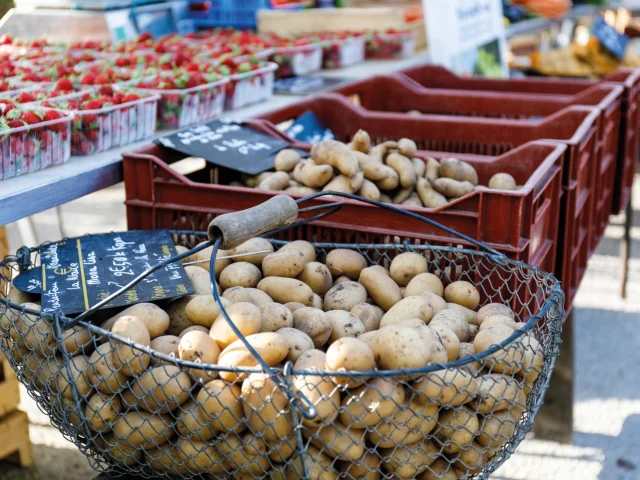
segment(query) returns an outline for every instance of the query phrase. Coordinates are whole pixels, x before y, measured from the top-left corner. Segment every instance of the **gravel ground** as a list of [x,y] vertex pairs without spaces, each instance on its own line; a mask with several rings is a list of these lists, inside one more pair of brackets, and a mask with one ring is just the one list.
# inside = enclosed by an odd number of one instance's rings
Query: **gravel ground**
[[[635,192],[636,220],[632,231],[634,256],[630,265],[628,298],[624,301],[619,298],[619,275],[618,246],[622,231],[619,218],[613,218],[605,239],[590,263],[588,272],[576,299],[575,326],[576,338],[575,359],[574,440],[572,445],[529,439],[522,443],[515,455],[491,477],[495,480],[640,480],[640,378],[637,373],[637,366],[640,362],[640,337],[637,333],[640,322],[640,200],[640,192]],[[27,395],[23,394],[21,408],[29,414],[32,423],[31,435],[34,446],[35,466],[23,471],[0,461],[0,480],[89,480],[95,476],[84,457],[53,428]],[[126,229],[122,186],[117,186],[65,205],[62,212],[67,235],[74,236],[89,232],[112,231]],[[53,210],[34,216],[40,241],[60,237]],[[20,242],[14,225],[9,230],[10,245],[15,249]]]

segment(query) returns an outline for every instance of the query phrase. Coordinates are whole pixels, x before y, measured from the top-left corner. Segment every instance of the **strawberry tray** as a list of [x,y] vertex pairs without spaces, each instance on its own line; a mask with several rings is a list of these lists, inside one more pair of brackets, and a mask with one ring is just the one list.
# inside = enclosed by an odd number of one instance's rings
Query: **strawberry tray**
[[342,39],[327,40],[323,47],[323,58],[322,65],[324,69],[334,69],[341,68],[363,62],[365,59],[365,41],[366,39],[364,35],[355,35]]
[[290,46],[277,48],[274,54],[270,56],[270,61],[277,63],[279,67],[278,74],[278,78],[285,78],[306,75],[321,70],[322,66],[323,52],[324,43],[314,43],[298,46]]
[[[100,106],[100,102],[92,99],[100,94],[91,90],[74,93],[56,98],[45,102],[47,106],[62,108],[70,111],[73,117],[71,125],[71,152],[75,155],[88,155],[127,145],[151,137],[155,132],[157,111],[159,95],[152,94],[131,89],[125,89],[115,92],[112,98],[119,103]],[[96,103],[96,108],[92,108],[91,102]]]
[[197,123],[209,121],[221,115],[224,109],[225,103],[226,84],[230,81],[228,77],[213,82],[189,88],[179,89],[156,89],[139,87],[138,90],[159,96],[157,112],[157,129],[172,129],[183,128]]
[[275,73],[278,68],[277,64],[270,62],[257,69],[243,73],[237,73],[229,76],[229,82],[226,86],[225,109],[230,110],[239,108],[266,100],[273,95],[274,87]]
[[407,58],[414,55],[416,46],[414,36],[412,32],[397,32],[391,33],[376,32],[367,35],[366,44],[366,59],[392,59]]
[[[24,109],[14,108],[22,115],[28,113],[36,115],[37,119],[44,120],[37,123],[29,124],[12,128],[6,118],[1,119],[3,129],[0,133],[0,179],[5,179],[64,163],[69,159],[71,151],[70,144],[72,115],[67,112],[45,108],[34,108]],[[47,121],[47,117],[59,117]]]

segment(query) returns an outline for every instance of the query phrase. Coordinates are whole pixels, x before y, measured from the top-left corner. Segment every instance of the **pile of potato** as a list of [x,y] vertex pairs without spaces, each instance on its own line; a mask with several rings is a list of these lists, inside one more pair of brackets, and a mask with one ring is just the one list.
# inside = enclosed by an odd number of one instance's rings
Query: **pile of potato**
[[[169,304],[139,303],[101,321],[101,328],[176,359],[195,363],[187,369],[114,339],[94,336],[81,326],[65,332],[64,348],[71,357],[66,366],[50,323],[36,316],[10,311],[1,319],[5,350],[19,367],[21,378],[42,396],[40,401],[58,420],[89,431],[95,450],[109,460],[132,468],[144,465],[156,471],[186,477],[209,473],[215,478],[254,478],[299,479],[304,461],[314,479],[377,479],[386,474],[408,479],[458,479],[481,471],[495,454],[512,438],[544,363],[543,350],[532,330],[504,349],[458,368],[443,368],[424,375],[405,371],[477,355],[512,336],[522,325],[508,306],[489,302],[480,309],[481,293],[469,281],[446,282],[440,271],[429,272],[426,256],[411,252],[399,254],[387,265],[371,265],[357,250],[335,249],[325,254],[306,241],[291,242],[276,251],[269,241],[256,237],[230,251],[218,251],[218,256],[241,255],[232,259],[219,259],[215,265],[215,276],[226,313],[261,357],[275,369],[290,360],[300,373],[290,379],[294,393],[311,400],[318,414],[313,420],[302,419],[302,434],[309,455],[298,456],[290,399],[267,374],[234,372],[230,367],[258,367],[258,361],[233,332],[212,296],[208,262],[184,267],[196,291]],[[12,289],[8,299],[38,310],[30,295]],[[184,263],[210,258],[209,248],[185,259]],[[393,377],[369,375],[374,370],[404,370]],[[218,365],[219,371],[201,369],[198,365]],[[342,372],[366,372],[345,377]],[[77,406],[72,384],[81,400]]]
[[[296,150],[286,149],[279,152],[275,159],[275,172],[265,172],[255,176],[243,176],[243,182],[231,182],[235,186],[243,186],[273,191],[282,191],[294,194],[308,195],[321,191],[335,191],[358,195],[371,200],[417,207],[438,208],[479,188],[478,175],[473,166],[455,158],[443,158],[439,161],[430,157],[425,160],[415,157],[417,147],[415,141],[405,138],[372,146],[368,132],[359,130],[348,145],[332,140],[322,141],[313,145],[308,159],[302,159]],[[514,190],[520,188],[509,173],[496,173],[489,181],[487,187],[491,189]]]

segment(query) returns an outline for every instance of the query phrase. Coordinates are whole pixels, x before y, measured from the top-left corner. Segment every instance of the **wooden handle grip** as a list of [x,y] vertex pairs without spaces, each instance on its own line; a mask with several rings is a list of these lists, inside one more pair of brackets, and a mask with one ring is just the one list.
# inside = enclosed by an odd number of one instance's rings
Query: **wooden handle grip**
[[214,219],[210,224],[208,230],[208,236],[211,241],[222,236],[223,240],[221,248],[225,250],[232,249],[250,239],[275,229],[292,224],[296,220],[298,212],[298,206],[294,199],[286,195],[278,195],[261,204],[246,210],[222,215]]

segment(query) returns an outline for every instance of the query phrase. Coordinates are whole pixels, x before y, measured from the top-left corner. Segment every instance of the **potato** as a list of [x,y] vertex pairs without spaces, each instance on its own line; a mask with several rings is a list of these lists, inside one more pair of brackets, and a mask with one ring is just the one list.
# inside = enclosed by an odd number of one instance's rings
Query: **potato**
[[478,384],[478,391],[477,395],[470,404],[470,408],[482,415],[490,415],[502,410],[513,409],[519,402],[522,390],[519,386],[517,380],[506,377],[500,374],[487,374],[477,378]]
[[305,333],[294,328],[290,328],[286,327],[275,332],[284,337],[289,345],[289,352],[286,358],[291,361],[294,362],[306,351],[314,349],[314,344],[311,338]]
[[368,154],[371,147],[371,140],[369,134],[361,129],[356,132],[348,146],[355,151],[361,152],[365,154]]
[[[10,329],[11,338],[21,347],[25,347],[29,350],[44,356],[48,356],[52,354],[55,348],[56,340],[50,321],[33,314],[21,313],[13,323],[14,327]],[[40,306],[34,303],[25,303],[23,307],[37,311],[41,310]],[[4,325],[8,323],[3,320]]]
[[326,344],[330,337],[332,332],[332,325],[331,321],[322,310],[310,307],[303,307],[293,312],[293,327],[310,337],[314,346],[319,348]]
[[428,208],[439,208],[448,204],[449,202],[446,197],[434,189],[433,187],[427,179],[418,177],[416,184],[416,190],[422,205]]
[[[142,374],[148,367],[151,359],[148,353],[130,346],[124,344],[114,339],[110,339],[112,350],[111,354],[114,367],[129,377],[134,377]],[[112,333],[128,339],[139,344],[146,346],[150,346],[151,340],[150,335],[143,321],[136,317],[126,316],[118,319],[112,327]]]
[[462,182],[448,178],[441,177],[433,181],[432,186],[435,191],[448,198],[459,198],[471,193],[474,191],[474,185],[470,182],[466,181]]
[[432,291],[428,290],[420,294],[428,300],[434,312],[434,315],[448,308],[446,301],[441,297]]
[[317,189],[304,186],[291,186],[284,190],[284,192],[295,195],[303,196],[307,196],[318,192],[318,190]]
[[326,265],[333,277],[346,276],[351,280],[356,281],[359,277],[361,272],[367,265],[366,258],[355,250],[341,249],[334,249],[327,254],[326,261]]
[[389,166],[371,161],[363,166],[364,178],[374,183],[378,189],[390,191],[398,187],[400,182],[398,173],[394,169]]
[[298,309],[307,307],[307,306],[299,302],[288,302],[283,305],[286,307],[293,313],[298,310]]
[[261,323],[259,333],[266,332],[275,332],[282,328],[292,327],[294,322],[294,318],[291,311],[285,306],[281,304],[272,302],[272,303],[263,304],[260,308],[261,316]]
[[471,474],[476,474],[482,472],[488,463],[488,458],[487,454],[483,452],[483,446],[474,441],[471,445],[460,452],[454,463],[455,466],[459,471]]
[[133,447],[152,447],[165,442],[174,434],[171,417],[167,415],[162,415],[141,411],[132,411],[120,415],[115,422],[113,427],[114,437],[122,442],[122,444],[128,444]]
[[[343,337],[332,343],[327,350],[326,363],[326,367],[328,371],[368,371],[376,368],[376,364],[372,350],[367,344],[355,338],[349,337]],[[350,389],[358,386],[367,380],[367,377],[359,377],[337,376],[331,378],[335,383],[348,386]]]
[[402,299],[387,311],[383,317],[380,323],[381,328],[386,326],[398,324],[400,321],[411,318],[418,318],[427,324],[432,320],[434,313],[430,303],[425,296],[414,296]]
[[[247,336],[246,339],[255,350],[269,366],[273,366],[285,359],[289,352],[289,345],[285,338],[273,332],[266,332]],[[223,350],[218,360],[218,365],[226,367],[254,367],[258,365],[258,360],[249,352],[242,340],[238,340]],[[233,372],[220,372],[220,377],[227,382],[233,382],[243,380],[246,374],[240,374]]]
[[211,439],[215,436],[216,432],[210,425],[210,420],[203,422],[200,418],[206,418],[207,414],[203,410],[199,415],[198,412],[203,408],[200,404],[196,404],[195,400],[190,400],[182,405],[175,414],[177,416],[175,428],[180,436],[184,438],[192,437],[197,440],[202,441],[206,441]]
[[316,261],[316,253],[315,248],[310,242],[302,240],[297,240],[288,243],[281,247],[279,251],[293,250],[297,250],[301,252],[304,256],[307,263]]
[[476,312],[470,309],[458,304],[454,303],[447,303],[447,309],[455,310],[462,314],[469,324],[470,325],[477,325],[477,319],[476,321],[477,316]]
[[358,317],[348,312],[340,310],[333,310],[325,313],[325,317],[331,324],[331,333],[329,339],[329,343],[332,343],[343,337],[356,337],[366,332],[364,326]]
[[406,189],[414,187],[417,179],[415,170],[410,159],[399,153],[390,153],[386,159],[386,164],[391,167],[397,172],[401,186]]
[[[326,367],[326,353],[322,351],[317,349],[312,349],[314,350],[309,350],[303,353],[294,364],[294,369],[299,370],[306,370],[313,369],[323,371]],[[312,377],[315,378],[321,378],[319,377]]]
[[[242,334],[246,336],[252,335],[260,332],[262,319],[261,314],[261,309],[251,303],[245,302],[233,303],[226,311],[229,318]],[[215,341],[220,349],[223,350],[239,338],[234,331],[224,315],[220,314],[213,324],[209,333],[210,337]]]
[[442,158],[440,162],[440,174],[441,176],[462,182],[467,181],[474,185],[478,185],[478,176],[474,167],[467,163],[454,158]]
[[381,192],[374,182],[369,181],[371,180],[364,179],[362,183],[361,187],[357,193],[362,197],[371,200],[375,201],[379,201],[381,196]]
[[226,472],[234,470],[232,478],[240,479],[262,477],[269,469],[269,462],[266,455],[267,447],[263,439],[259,438],[251,432],[246,432],[240,437],[234,433],[230,433],[221,438],[215,443],[221,455],[224,459],[223,464]]
[[134,451],[141,454],[144,453],[145,459],[149,466],[154,470],[161,472],[165,472],[170,475],[177,476],[188,476],[190,473],[178,455],[178,452],[174,446],[168,442],[155,448],[148,448],[143,451],[141,450]]
[[287,463],[284,472],[284,480],[298,480],[302,478],[303,466],[303,461],[309,479],[320,480],[338,480],[338,474],[333,467],[333,460],[321,451],[310,445],[304,454],[300,455],[296,454],[291,461]]
[[307,187],[314,188],[321,188],[325,185],[330,182],[334,174],[333,168],[328,165],[319,165],[312,160],[304,160],[295,167],[293,173],[294,179],[301,184]]
[[[460,360],[468,358],[474,356],[475,354],[474,348],[472,343],[467,343],[461,342],[457,359]],[[473,361],[459,367],[475,375],[481,371],[483,367],[480,361]]]
[[293,435],[293,422],[289,415],[289,400],[287,396],[267,374],[255,373],[248,376],[242,384],[241,397],[244,414],[248,426],[254,434],[261,436],[264,440],[273,441]]
[[439,448],[430,440],[423,440],[409,444],[405,444],[385,449],[380,449],[380,455],[382,458],[384,469],[396,478],[407,479],[413,479],[419,473],[427,469],[439,456]]
[[[516,372],[522,368],[524,356],[524,348],[521,338],[484,358],[485,365],[490,368],[495,372],[508,374]],[[475,352],[480,354],[493,346],[502,343],[514,334],[514,330],[504,325],[497,325],[479,331],[473,343]]]
[[100,327],[110,331],[114,324],[120,317],[129,316],[133,316],[138,318],[144,322],[150,335],[151,340],[165,334],[169,328],[170,318],[168,314],[162,309],[156,305],[151,303],[138,303],[125,309],[101,324]]
[[524,376],[524,379],[527,384],[532,385],[538,377],[542,369],[544,361],[544,355],[542,347],[534,335],[533,331],[527,334],[522,340],[522,344],[524,349],[524,353],[522,370],[517,373]]
[[289,278],[273,276],[264,278],[258,283],[258,289],[270,296],[273,300],[279,303],[285,304],[289,302],[299,302],[309,307],[313,302],[313,292],[309,286],[302,282],[293,278]]
[[303,431],[306,436],[310,436],[311,444],[323,450],[328,456],[342,460],[356,461],[361,458],[365,451],[365,446],[364,431],[345,426],[338,421],[330,423],[324,423],[316,429],[312,430],[308,429]]
[[453,466],[446,460],[442,458],[439,458],[429,466],[430,467],[415,478],[418,480],[459,480],[459,476]]
[[293,435],[288,438],[277,440],[269,443],[268,447],[269,449],[268,456],[272,463],[272,471],[270,479],[280,479],[284,478],[281,470],[284,469],[284,465],[279,464],[289,460],[294,454],[297,448],[297,441],[294,435]]
[[447,407],[457,407],[466,403],[470,402],[477,391],[478,385],[474,377],[468,372],[462,369],[454,368],[450,368],[427,373],[413,384],[413,389],[419,393],[417,400],[420,403],[432,402]]
[[397,325],[391,325],[380,328],[376,337],[375,358],[381,369],[388,370],[408,369],[425,367],[429,363],[433,353],[434,344],[430,342],[427,342],[425,338],[417,334],[415,329]]
[[314,293],[313,295],[313,299],[311,307],[322,310],[324,306],[323,298],[319,296],[320,295]]
[[426,259],[420,254],[412,252],[405,252],[395,257],[391,263],[390,270],[390,276],[399,286],[406,287],[413,278],[420,274],[426,274],[428,266]]
[[297,279],[307,284],[315,294],[324,295],[331,289],[333,282],[332,276],[327,266],[318,262],[308,262],[303,268],[302,272],[298,275]]
[[[215,341],[206,333],[195,331],[187,333],[180,341],[179,348],[179,357],[181,360],[198,363],[203,365],[216,364],[220,353],[220,349]],[[209,377],[215,377],[216,372],[192,368],[188,372],[196,379],[203,379]]]
[[82,353],[89,353],[93,348],[93,342],[92,337],[89,331],[86,327],[76,326],[62,333],[64,346],[67,355],[72,356]]
[[332,140],[325,140],[313,144],[310,153],[310,157],[319,165],[329,165],[338,170],[346,177],[353,176],[358,170],[358,161],[354,153],[345,145],[340,142]]
[[167,413],[186,402],[190,397],[189,392],[192,386],[189,375],[178,367],[169,365],[162,365],[148,370],[140,376],[132,380],[130,387],[132,393],[138,399],[137,406],[151,413]]
[[417,150],[416,144],[413,140],[406,138],[401,138],[397,143],[398,149],[401,154],[405,156],[410,158],[414,157]]
[[89,400],[84,410],[84,414],[91,428],[97,432],[105,432],[110,431],[115,421],[122,411],[122,407],[120,399],[116,396],[109,396],[97,391]]
[[293,170],[298,163],[302,161],[302,160],[298,152],[292,149],[282,149],[276,156],[274,160],[274,170],[279,171],[289,172]]
[[369,267],[362,270],[360,276],[359,281],[365,288],[375,303],[386,312],[397,303],[401,301],[403,297],[399,287],[392,278],[381,273],[380,270],[373,267]]
[[[196,295],[188,302],[185,308],[185,313],[187,318],[192,324],[210,328],[220,314],[220,307],[212,295]],[[221,297],[219,302],[227,309],[233,303],[229,300]]]
[[422,201],[421,201],[419,196],[414,192],[412,192],[410,196],[405,200],[400,203],[405,206],[419,207],[423,207]]
[[509,190],[514,190],[518,189],[517,183],[514,178],[510,175],[506,173],[498,173],[493,175],[489,181],[488,186],[490,189]]
[[476,309],[480,300],[480,296],[478,290],[470,283],[466,281],[457,281],[450,284],[445,288],[444,295],[445,300],[449,303],[454,303],[465,307],[472,310]]
[[[305,396],[313,405],[316,411],[316,417],[312,419],[302,418],[303,424],[310,427],[314,427],[321,423],[331,423],[337,418],[340,405],[340,391],[332,381],[325,377],[310,375],[297,375],[294,380],[293,390],[296,394]],[[309,350],[299,358],[295,365],[295,369],[325,371],[326,354],[317,350]]]
[[[185,267],[185,271],[194,288],[194,294],[199,295],[212,295],[211,278],[208,270],[200,266],[190,265]],[[227,265],[232,261],[229,260],[221,260],[216,262],[216,268],[218,268],[218,263],[224,262],[224,263],[228,262]],[[207,265],[205,262],[198,265]],[[203,252],[199,252],[197,255]]]
[[272,174],[274,172],[268,171],[262,172],[256,175],[247,175],[243,174],[242,179],[244,183],[247,187],[254,188],[263,180]]
[[496,451],[502,448],[512,437],[515,431],[516,423],[507,410],[495,412],[488,416],[484,416],[480,417],[480,426],[479,433],[476,439],[479,444]]
[[438,418],[439,406],[435,404],[429,404],[421,405],[414,400],[408,403],[400,404],[396,409],[392,417],[387,418],[381,422],[373,429],[368,429],[367,438],[371,444],[379,448],[391,448],[400,445],[410,444],[421,440],[431,433],[438,423]]
[[457,334],[451,329],[445,325],[439,324],[437,321],[435,325],[430,324],[429,327],[436,332],[447,353],[447,361],[453,361],[457,359],[459,354],[461,342]]
[[375,454],[365,450],[364,456],[354,462],[348,461],[340,462],[340,466],[341,478],[364,480],[380,480],[380,458]]
[[222,290],[238,286],[248,288],[253,288],[257,286],[258,282],[262,279],[262,275],[259,269],[254,265],[247,262],[237,262],[229,265],[222,271],[219,279]]
[[[232,259],[235,262],[247,262],[259,267],[261,266],[264,258],[270,253],[274,251],[273,245],[267,240],[263,238],[256,237],[249,240],[229,251],[229,255],[241,255]],[[269,253],[256,253],[254,252],[269,251]]]
[[431,183],[440,177],[440,163],[436,159],[432,157],[428,157],[426,160],[426,169],[424,177]]
[[222,296],[233,304],[236,303],[246,302],[251,303],[259,307],[267,303],[272,303],[273,299],[266,293],[260,290],[252,288],[235,287],[225,291]]
[[378,377],[369,380],[366,384],[348,392],[341,402],[340,417],[343,424],[355,429],[363,429],[374,426],[386,418],[394,415],[398,405],[405,403],[405,392],[401,384],[392,378]]
[[[170,306],[166,309],[170,319],[169,327],[166,331],[167,334],[172,335],[179,336],[181,332],[190,327],[194,326],[188,318],[186,312],[187,305],[196,297],[192,295],[187,295],[172,302]],[[210,292],[208,296],[212,295]]]
[[439,421],[439,427],[435,432],[435,436],[440,443],[444,452],[448,454],[453,454],[470,447],[475,436],[479,430],[479,421],[477,416],[473,411],[466,407],[460,409],[452,410],[447,409],[440,412]]
[[288,188],[289,184],[289,177],[286,172],[278,171],[280,172],[275,172],[265,178],[260,182],[256,188],[261,190],[274,191],[280,191]]
[[[444,290],[441,280],[433,274],[424,272],[425,273],[419,273],[411,278],[409,282],[405,284],[406,288],[405,297],[420,295],[430,290],[440,297],[442,297]],[[424,260],[425,269],[426,271],[426,261],[423,256],[418,255]],[[393,269],[393,262],[392,267]]]
[[351,281],[349,282],[344,282],[331,288],[326,294],[324,298],[324,311],[341,310],[350,311],[355,305],[366,302],[367,296],[367,292],[363,286],[356,282]]
[[383,310],[376,306],[365,303],[359,303],[352,308],[350,312],[361,320],[365,328],[365,332],[377,330],[380,328],[380,323],[384,314]]
[[418,179],[424,177],[424,176],[426,172],[426,167],[425,163],[422,159],[413,157],[411,160],[413,164],[416,175]]
[[511,317],[503,315],[492,315],[492,316],[485,318],[482,324],[479,328],[479,330],[483,330],[491,327],[497,325],[503,325],[507,326],[515,331],[519,329],[519,324],[514,321]]
[[[35,388],[38,392],[45,393],[48,389],[52,392],[62,393],[66,398],[73,399],[72,395],[71,388],[66,388],[68,385],[68,377],[66,365],[62,356],[53,356],[43,359],[34,352],[30,352],[24,356],[22,364],[23,366],[22,373],[29,386]],[[83,374],[87,368],[86,357],[83,355],[79,355],[70,359],[70,367],[72,374],[71,378],[77,378],[78,393],[82,396],[86,396],[91,389],[87,372]]]
[[244,418],[244,413],[241,399],[241,390],[239,386],[227,383],[221,380],[213,380],[205,385],[199,392],[196,399],[196,405],[201,406],[196,412],[197,419],[201,425],[208,425],[214,430],[218,432],[231,432],[240,433],[246,429],[246,424],[243,422]]
[[194,438],[187,439],[178,439],[175,444],[175,450],[179,465],[184,466],[188,472],[193,473],[209,472],[216,473],[223,473],[224,471],[221,465],[217,465],[216,462],[222,462],[222,457],[218,451],[217,447]]
[[370,150],[369,155],[373,160],[378,162],[382,162],[388,153],[393,150],[399,150],[398,142],[394,141],[386,141],[377,145]]
[[408,187],[410,188],[403,188],[399,189],[393,197],[392,200],[394,204],[402,204],[410,198],[414,192],[414,188],[412,187]]
[[132,467],[138,465],[142,462],[144,451],[130,444],[126,439],[118,440],[115,435],[109,433],[104,440],[100,437],[96,438],[96,442],[99,446],[100,450],[106,455],[109,460]]
[[434,315],[429,325],[433,327],[438,326],[443,326],[452,330],[458,337],[461,342],[466,342],[469,337],[469,325],[461,313],[454,310],[446,309]]
[[306,263],[304,255],[301,251],[294,249],[289,249],[278,251],[268,255],[263,259],[262,270],[265,277],[277,277],[296,278],[302,271]]
[[199,332],[204,333],[208,335],[210,330],[210,329],[207,328],[199,325],[195,325],[190,327],[189,327],[184,330],[179,334],[178,338],[181,339],[187,334],[191,332]]
[[128,380],[123,368],[115,364],[115,355],[112,355],[114,349],[109,343],[105,343],[97,348],[89,358],[90,368],[88,368],[85,374],[93,386],[103,393],[110,394],[116,393],[126,386]]
[[512,319],[515,319],[515,315],[511,309],[506,305],[499,303],[492,303],[484,306],[478,310],[475,324],[481,326],[485,319],[491,316],[498,315],[506,316]]

